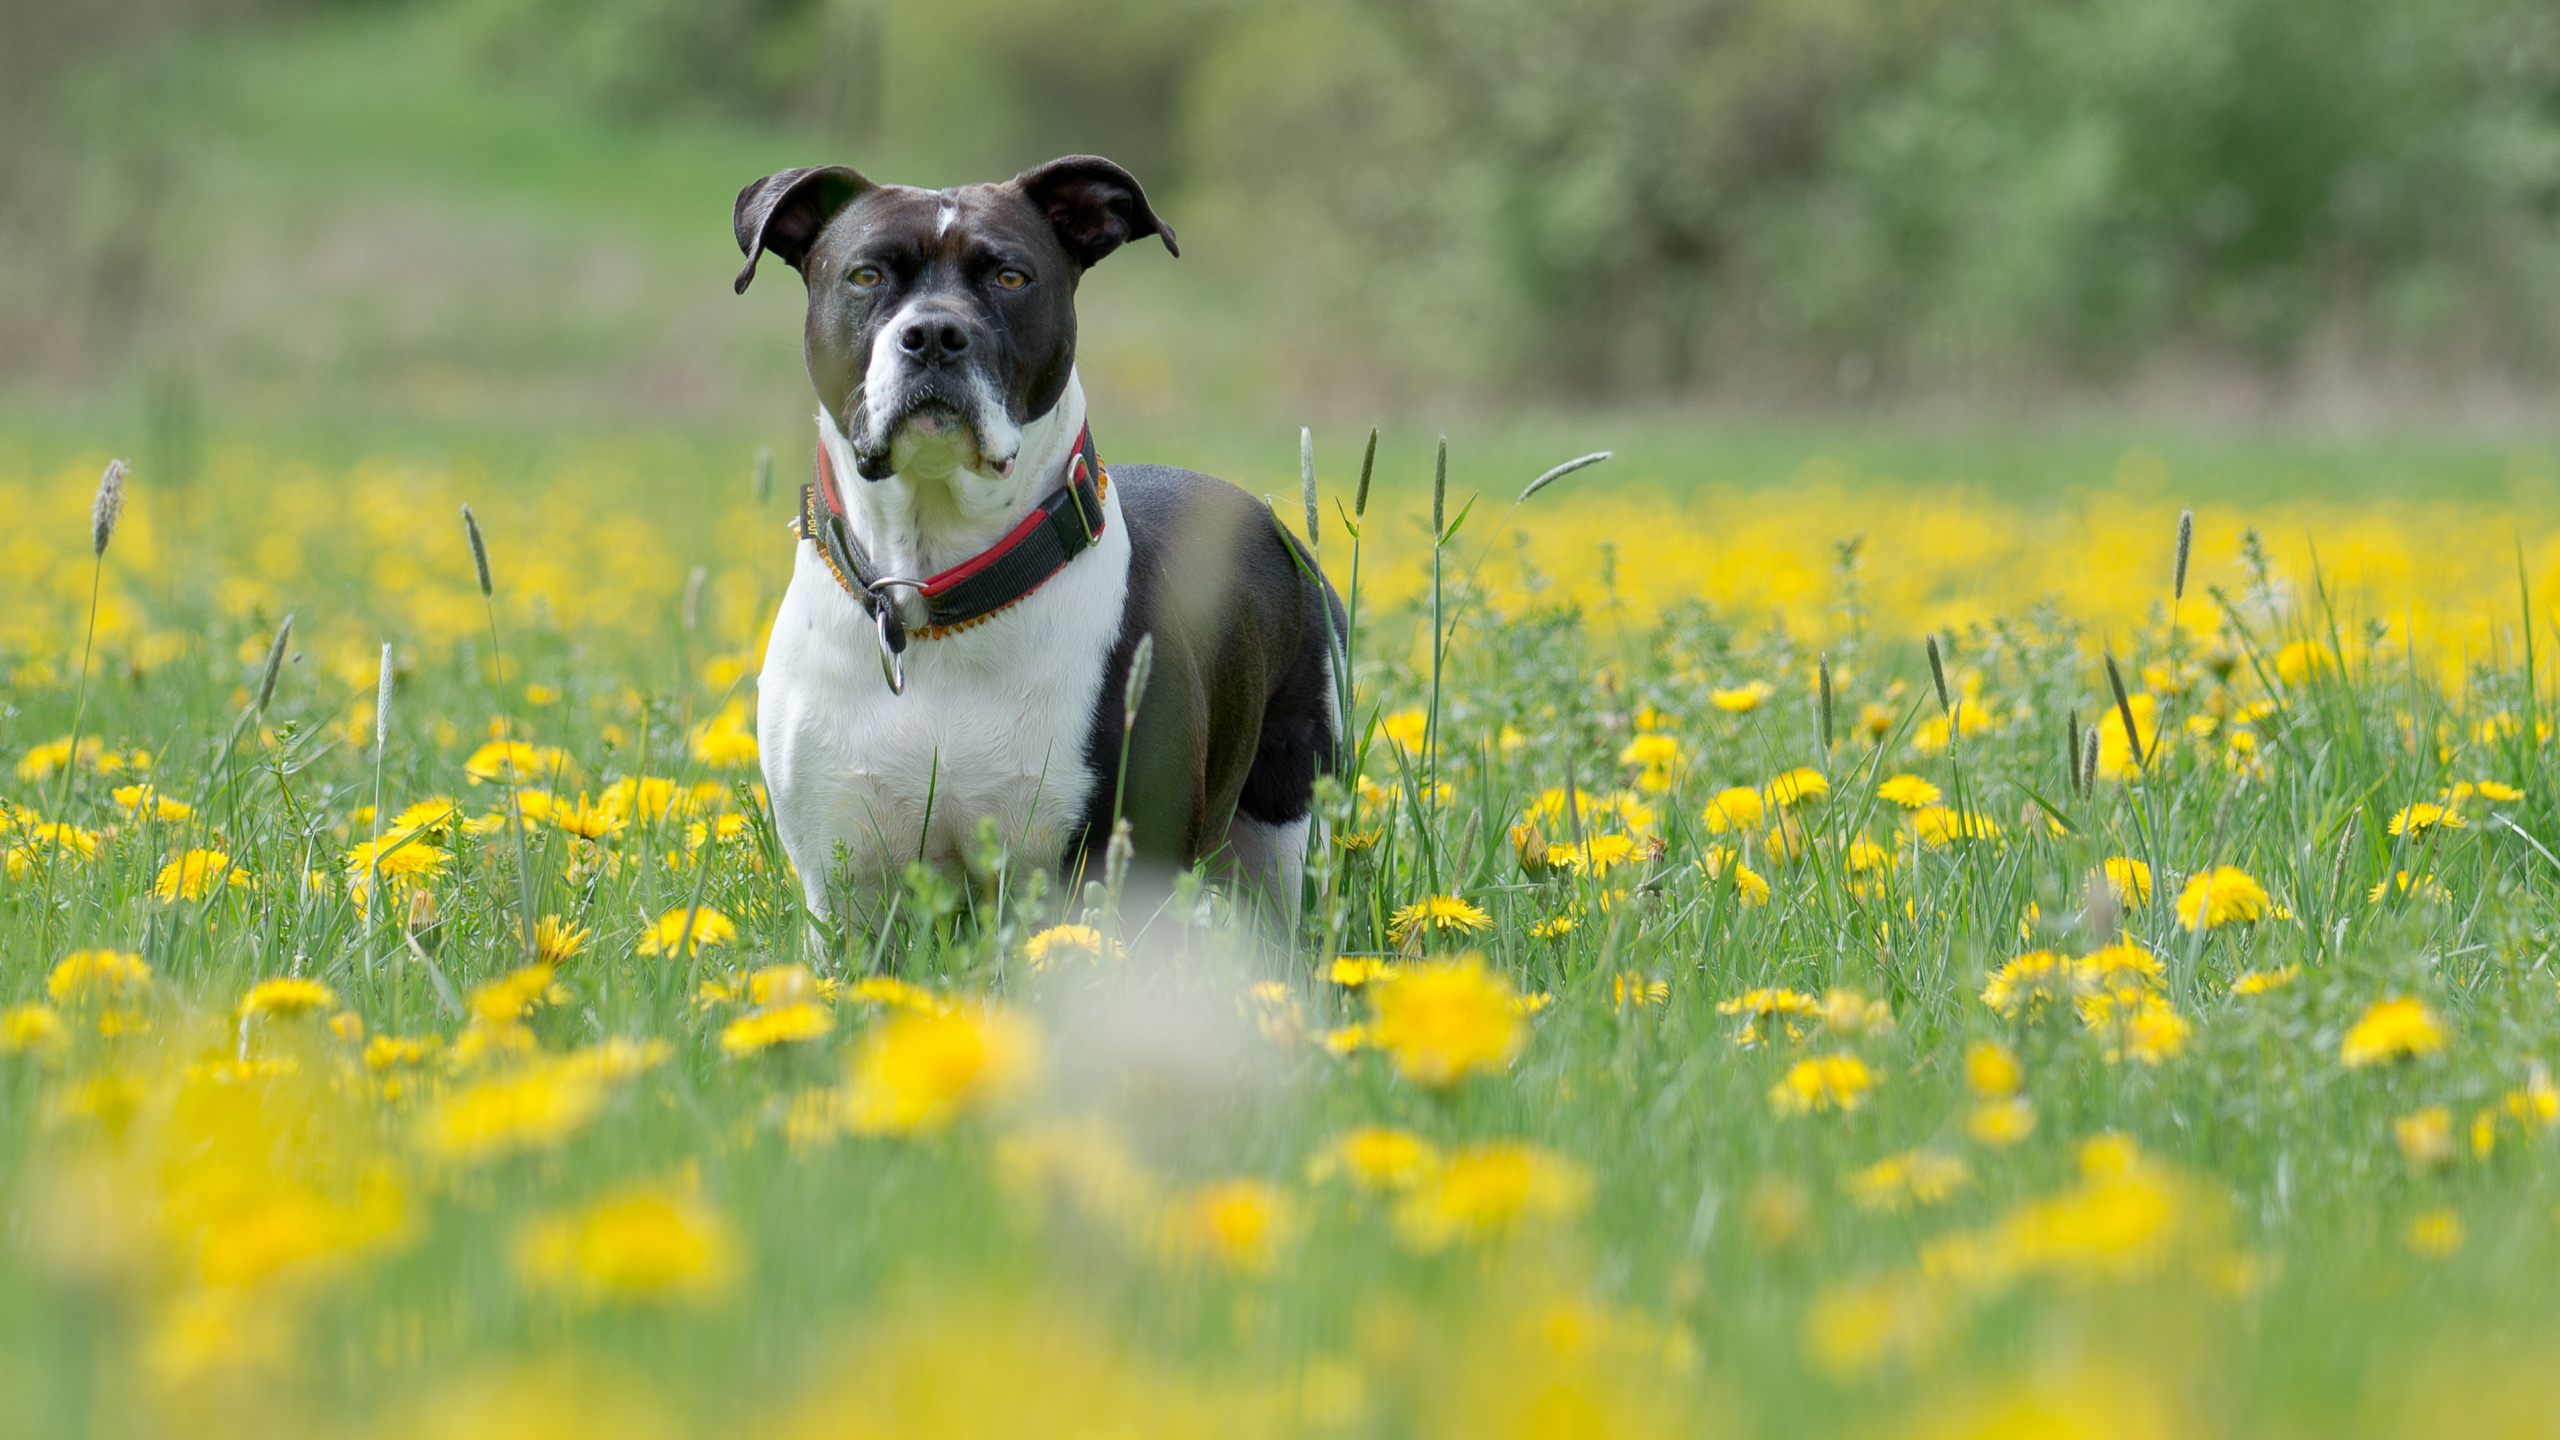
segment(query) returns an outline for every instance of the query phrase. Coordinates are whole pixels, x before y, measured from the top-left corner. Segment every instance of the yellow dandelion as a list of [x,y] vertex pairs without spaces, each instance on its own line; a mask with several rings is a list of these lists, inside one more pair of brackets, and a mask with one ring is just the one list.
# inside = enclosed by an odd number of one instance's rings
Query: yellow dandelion
[[1428,736],[1429,718],[1420,708],[1410,708],[1385,717],[1379,724],[1380,732],[1395,745],[1409,752],[1420,752]]
[[614,813],[635,820],[657,821],[693,807],[697,802],[694,795],[663,776],[624,777],[606,787],[600,802]]
[[1248,1275],[1267,1275],[1276,1267],[1281,1250],[1298,1229],[1296,1205],[1286,1191],[1267,1181],[1246,1177],[1208,1182],[1175,1199],[1162,1222],[1169,1249],[1181,1258],[1206,1258]]
[[2023,1085],[2023,1070],[2015,1055],[2005,1046],[1990,1040],[1972,1042],[1968,1048],[1965,1062],[1967,1083],[1974,1093],[1985,1098],[2001,1098],[2016,1094]]
[[2085,1025],[2108,1038],[2104,1059],[2110,1064],[2128,1060],[2155,1066],[2182,1053],[2192,1030],[2192,1024],[2160,996],[2139,992],[2116,991],[2087,996],[2079,1002],[2079,1012]]
[[592,938],[593,930],[576,926],[559,915],[543,915],[537,923],[535,933],[535,957],[544,963],[556,966],[582,953]]
[[686,907],[673,908],[664,913],[639,942],[636,952],[646,955],[688,953],[701,947],[725,944],[736,938],[735,923],[716,910],[705,906],[692,908],[689,928]]
[[420,830],[396,828],[378,840],[367,840],[345,852],[344,870],[350,895],[361,909],[368,905],[372,880],[376,873],[399,886],[403,891],[444,872],[452,855],[418,837]]
[[1763,823],[1767,806],[1760,791],[1750,786],[1735,786],[1721,790],[1709,801],[1702,818],[1710,833],[1749,832],[1759,829]]
[[2429,1106],[2394,1120],[2392,1126],[2394,1138],[2406,1161],[2413,1169],[2426,1170],[2451,1164],[2456,1154],[2451,1114],[2444,1106]]
[[2291,984],[2300,978],[2303,967],[2298,963],[2292,963],[2271,969],[2246,971],[2234,977],[2229,991],[2233,996],[2246,997],[2267,994]]
[[566,1001],[568,992],[554,983],[554,968],[548,963],[536,962],[474,988],[469,997],[468,1007],[474,1016],[492,1023],[512,1022],[521,1018],[538,1005]]
[[2267,891],[2251,876],[2236,867],[2225,865],[2194,875],[2183,889],[2176,904],[2180,924],[2190,932],[2207,931],[2234,923],[2251,923],[2267,917],[2273,907]]
[[519,1233],[514,1256],[518,1277],[530,1288],[552,1291],[583,1302],[634,1302],[708,1299],[727,1289],[738,1269],[735,1240],[723,1218],[689,1192],[652,1189],[626,1192],[570,1215],[541,1218],[528,1223]]
[[931,992],[895,977],[872,975],[843,988],[843,998],[850,1001],[926,1013],[937,1013],[949,1007]]
[[[23,880],[42,860],[41,852],[49,852],[56,857],[69,856],[75,863],[94,858],[101,838],[97,833],[65,823],[40,821],[32,811],[21,811],[15,827],[21,840],[6,851],[5,870],[11,880]],[[6,818],[5,809],[0,809],[0,818]]]
[[464,766],[466,775],[473,784],[496,781],[522,785],[555,778],[570,767],[572,762],[566,751],[557,747],[541,747],[521,740],[499,739],[484,744],[467,759]]
[[2431,1054],[2443,1049],[2448,1040],[2442,1024],[2423,1002],[2411,997],[2392,997],[2375,1003],[2345,1034],[2341,1041],[2340,1058],[2344,1067],[2355,1068]]
[[1022,944],[1023,959],[1034,972],[1041,971],[1065,958],[1098,959],[1105,953],[1107,942],[1102,932],[1092,926],[1069,923],[1050,927],[1031,936]]
[[40,1003],[26,1003],[0,1010],[0,1055],[47,1055],[61,1050],[68,1044],[69,1032],[61,1015],[50,1006]]
[[1890,1003],[1883,999],[1869,999],[1859,991],[1836,987],[1826,991],[1820,1003],[1819,1014],[1824,1028],[1834,1034],[1851,1037],[1886,1033],[1895,1026]]
[[1772,1106],[1782,1117],[1830,1111],[1852,1112],[1861,1107],[1876,1080],[1865,1063],[1853,1055],[1839,1054],[1799,1060],[1769,1093]]
[[522,1151],[548,1149],[563,1143],[601,1113],[610,1096],[603,1077],[561,1065],[540,1065],[484,1080],[448,1095],[425,1117],[421,1136],[428,1151],[453,1159],[480,1160]]
[[1730,866],[1735,897],[1740,905],[1747,907],[1764,905],[1770,902],[1772,891],[1767,879],[1746,864],[1740,862],[1724,846],[1711,846],[1701,857],[1698,863],[1700,871],[1711,881],[1721,880]]
[[1899,855],[1895,852],[1863,836],[1851,841],[1843,857],[1844,870],[1852,876],[1863,876],[1893,869],[1898,863]]
[[1419,1182],[1439,1161],[1439,1152],[1430,1142],[1408,1131],[1388,1127],[1368,1126],[1348,1131],[1322,1150],[1309,1162],[1308,1173],[1311,1182],[1322,1183],[1338,1176],[1366,1191],[1404,1190]]
[[1940,1204],[1971,1182],[1970,1168],[1961,1157],[1923,1149],[1891,1156],[1852,1175],[1848,1187],[1853,1200],[1862,1210],[1899,1212],[1915,1205],[1925,1207]]
[[2413,876],[2408,870],[2400,870],[2390,879],[2376,883],[2367,890],[2368,902],[2379,904],[2392,894],[2412,895],[2427,903],[2442,903],[2450,900],[2450,892],[2433,875]]
[[1933,848],[1944,848],[1958,841],[1997,841],[2003,836],[2003,827],[1994,819],[1977,811],[1957,809],[1941,805],[1930,805],[1914,810],[1909,817],[1914,830],[1923,843]]
[[2117,903],[2128,908],[2149,904],[2153,891],[2152,874],[2149,866],[2144,862],[2130,857],[2116,856],[2104,860],[2101,870]]
[[2404,1241],[2413,1252],[2426,1259],[2443,1259],[2458,1251],[2465,1241],[2464,1227],[2454,1211],[2444,1208],[2436,1208],[2422,1213],[2411,1220],[2403,1235]]
[[362,1054],[363,1061],[369,1069],[380,1072],[423,1066],[435,1057],[438,1042],[431,1037],[402,1037],[378,1035],[367,1042]]
[[2086,985],[2081,967],[2065,957],[2050,951],[2032,951],[2011,960],[1989,974],[1980,998],[1992,1009],[2009,1018],[2050,1001],[2075,999]]
[[2127,942],[2104,947],[2080,959],[2076,966],[2085,989],[2121,994],[2151,989],[2162,983],[2165,972],[2160,960],[2139,945]]
[[600,839],[623,828],[628,822],[628,817],[616,807],[594,801],[583,790],[574,803],[547,792],[527,791],[518,795],[518,808],[528,822],[548,824],[565,833],[592,841]]
[[1717,1014],[1725,1016],[1748,1016],[1755,1020],[1778,1016],[1820,1016],[1822,1004],[1815,996],[1791,989],[1763,987],[1717,1003]]
[[2311,641],[2295,641],[2279,649],[2275,666],[2280,681],[2289,686],[2302,684],[2313,676],[2331,672],[2336,669],[2335,657],[2326,649]]
[[1708,699],[1717,709],[1734,714],[1748,713],[1759,708],[1774,692],[1774,687],[1769,681],[1755,680],[1738,687],[1710,689]]
[[1327,974],[1333,983],[1349,988],[1358,988],[1384,976],[1394,968],[1386,960],[1373,956],[1343,956],[1331,961]]
[[1029,1021],[991,1005],[971,1004],[934,1012],[899,1011],[867,1036],[856,1058],[846,1103],[846,1127],[859,1134],[896,1136],[940,1131],[967,1113],[999,1103],[1026,1085],[1038,1063],[1038,1037]]
[[1825,798],[1830,794],[1830,782],[1820,771],[1809,767],[1799,767],[1773,778],[1763,790],[1769,804],[1781,808],[1792,808],[1800,804]]
[[1618,1008],[1637,1008],[1667,1003],[1670,985],[1665,981],[1646,977],[1637,972],[1625,971],[1615,975],[1612,980],[1613,1004]]
[[1434,932],[1466,935],[1490,928],[1491,920],[1485,911],[1460,897],[1452,895],[1434,895],[1395,911],[1390,922],[1390,937],[1397,944]]
[[2418,802],[2405,806],[2394,815],[2387,825],[2390,835],[2417,837],[2438,829],[2465,828],[2466,822],[2458,811],[2434,803]]
[[1393,1218],[1398,1238],[1416,1251],[1435,1251],[1457,1242],[1493,1239],[1511,1233],[1530,1221],[1567,1221],[1580,1215],[1589,1206],[1594,1186],[1587,1169],[1532,1144],[1494,1141],[1454,1152],[1407,1191]]
[[1941,792],[1934,784],[1915,774],[1904,773],[1895,775],[1880,783],[1877,792],[1880,798],[1909,810],[1918,810],[1939,804]]
[[1648,852],[1634,838],[1621,834],[1605,834],[1587,837],[1583,845],[1558,844],[1547,846],[1546,859],[1550,868],[1602,875],[1619,866],[1643,858]]
[[723,1052],[733,1055],[755,1054],[778,1045],[805,1043],[825,1037],[835,1028],[832,1015],[823,1007],[810,1001],[803,1001],[760,1010],[729,1023],[722,1031],[718,1041]]
[[[17,778],[31,783],[45,780],[73,762],[73,742],[68,735],[32,747],[16,766]],[[78,762],[96,768],[105,751],[103,741],[94,735],[80,740],[78,747]]]
[[1678,759],[1680,746],[1675,736],[1661,734],[1638,734],[1622,749],[1619,758],[1619,764],[1641,766],[1648,770],[1667,771]]
[[1400,967],[1367,986],[1375,1017],[1368,1029],[1368,1042],[1389,1054],[1399,1075],[1416,1084],[1443,1089],[1473,1074],[1505,1070],[1527,1042],[1527,1029],[1519,998],[1505,978],[1487,969],[1480,957],[1470,955],[1456,960]]
[[153,820],[165,823],[183,820],[192,815],[192,805],[162,796],[152,784],[138,784],[114,788],[110,793],[111,799],[129,815],[138,820]]
[[752,827],[747,816],[737,813],[724,813],[712,817],[708,822],[697,820],[687,825],[684,832],[684,849],[689,854],[695,852],[714,839],[726,843],[748,834]]
[[55,1003],[69,1005],[129,998],[150,987],[154,976],[148,965],[137,952],[89,950],[68,953],[51,968],[46,979],[47,996]]
[[722,720],[698,728],[691,741],[691,752],[697,761],[714,768],[736,768],[756,765],[760,756],[756,734],[744,724],[743,711],[741,706],[738,718],[731,721],[725,714]]
[[318,981],[294,977],[278,977],[254,984],[239,1003],[236,1013],[243,1019],[261,1015],[289,1018],[336,1008],[340,1002],[334,991]]
[[2522,800],[2525,792],[2521,788],[2498,781],[2485,779],[2477,782],[2474,788],[2479,796],[2494,802],[2509,803]]
[[245,886],[248,878],[232,870],[230,856],[218,850],[199,848],[189,850],[162,868],[155,881],[154,895],[162,901],[201,900],[218,885]]
[[2033,1134],[2036,1122],[2036,1114],[2031,1103],[2022,1097],[1983,1100],[1975,1106],[1968,1117],[1968,1133],[1978,1143],[1995,1149],[2018,1144]]
[[424,798],[406,807],[391,819],[385,833],[390,836],[404,836],[415,832],[446,829],[460,818],[460,807],[451,797],[438,795]]

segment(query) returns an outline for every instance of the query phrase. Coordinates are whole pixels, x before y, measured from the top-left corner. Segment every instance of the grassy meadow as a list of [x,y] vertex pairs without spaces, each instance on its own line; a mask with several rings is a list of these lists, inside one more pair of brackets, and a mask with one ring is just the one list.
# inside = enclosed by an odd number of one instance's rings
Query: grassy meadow
[[[1320,558],[1355,600],[1353,756],[1295,935],[1242,924],[1213,886],[1156,895],[1027,870],[990,845],[965,874],[912,873],[878,929],[809,922],[766,819],[752,736],[754,669],[792,554],[782,522],[806,460],[788,431],[761,496],[752,437],[220,433],[181,486],[138,472],[102,553],[91,504],[106,455],[77,433],[22,427],[0,451],[0,791],[8,877],[0,901],[0,1430],[31,1435],[2405,1435],[2545,1434],[2559,1408],[2559,803],[2550,766],[2560,501],[2549,451],[2487,441],[2302,442],[1693,425],[1600,417],[1456,431],[1435,605],[1430,435],[1390,435],[1355,539],[1357,436],[1317,437]],[[1219,463],[1305,527],[1293,436],[1135,424],[1104,455]],[[1614,441],[1621,458],[1512,502],[1546,461]],[[487,596],[465,535],[463,503],[486,533]]]

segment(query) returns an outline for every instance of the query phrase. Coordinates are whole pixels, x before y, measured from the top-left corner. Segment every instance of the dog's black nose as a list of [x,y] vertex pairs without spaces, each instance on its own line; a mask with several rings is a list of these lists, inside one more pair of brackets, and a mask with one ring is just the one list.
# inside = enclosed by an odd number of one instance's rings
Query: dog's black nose
[[910,356],[929,363],[956,358],[968,349],[969,337],[964,327],[948,319],[922,319],[909,324],[900,335],[901,349]]

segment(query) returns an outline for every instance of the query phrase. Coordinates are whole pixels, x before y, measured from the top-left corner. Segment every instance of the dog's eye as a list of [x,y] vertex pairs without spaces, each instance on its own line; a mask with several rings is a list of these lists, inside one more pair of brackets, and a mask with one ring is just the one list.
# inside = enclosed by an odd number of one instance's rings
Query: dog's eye
[[875,287],[883,283],[885,276],[880,267],[872,264],[863,264],[855,267],[849,272],[848,279],[855,287],[866,288]]
[[1011,291],[1017,291],[1026,287],[1030,281],[1029,275],[1021,270],[1007,267],[996,272],[995,281],[1001,288]]

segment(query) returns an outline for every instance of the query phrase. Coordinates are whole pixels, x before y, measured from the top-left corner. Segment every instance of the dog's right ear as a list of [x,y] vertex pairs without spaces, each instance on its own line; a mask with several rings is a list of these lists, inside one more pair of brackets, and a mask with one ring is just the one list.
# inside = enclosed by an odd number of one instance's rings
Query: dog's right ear
[[762,255],[769,251],[797,269],[825,226],[849,202],[873,184],[848,166],[800,167],[765,176],[740,190],[733,210],[734,235],[747,260],[735,278],[735,292],[742,294],[751,283]]

